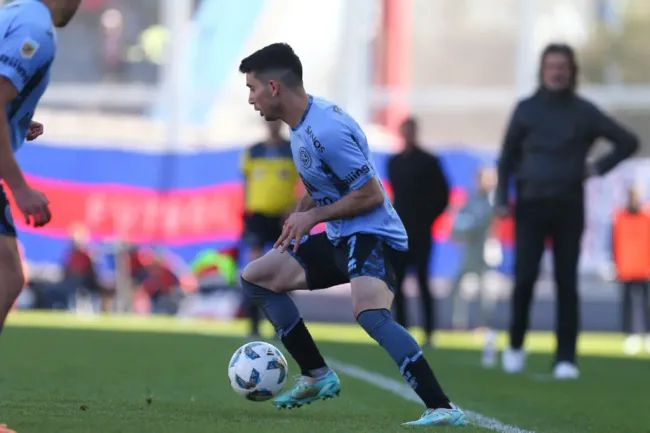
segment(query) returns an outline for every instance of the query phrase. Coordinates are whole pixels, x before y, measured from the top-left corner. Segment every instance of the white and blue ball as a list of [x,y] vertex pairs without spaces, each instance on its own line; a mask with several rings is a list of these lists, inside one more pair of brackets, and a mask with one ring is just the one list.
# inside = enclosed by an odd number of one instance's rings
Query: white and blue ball
[[263,401],[273,398],[281,391],[286,381],[288,373],[287,361],[278,348],[265,342],[252,342],[244,345],[235,351],[229,363],[228,373],[231,385],[236,393],[252,401]]

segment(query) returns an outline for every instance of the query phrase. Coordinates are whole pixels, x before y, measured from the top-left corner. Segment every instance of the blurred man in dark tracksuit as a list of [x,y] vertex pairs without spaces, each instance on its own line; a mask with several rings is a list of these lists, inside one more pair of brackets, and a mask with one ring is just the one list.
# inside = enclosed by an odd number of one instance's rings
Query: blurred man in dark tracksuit
[[408,266],[415,266],[420,290],[420,300],[424,315],[425,344],[430,345],[433,331],[435,327],[434,318],[434,300],[430,291],[428,270],[433,246],[431,232],[433,222],[444,212],[449,200],[449,185],[438,158],[422,149],[418,141],[418,124],[414,118],[408,118],[403,123],[400,130],[404,144],[404,150],[391,158],[388,164],[388,175],[394,191],[394,206],[405,226],[409,240],[409,249],[407,253],[401,254],[395,265],[397,284],[395,296],[395,319],[406,328],[405,302],[403,292],[403,283]]
[[[503,370],[513,373],[521,371],[525,366],[524,338],[528,323],[533,290],[547,238],[552,241],[555,279],[557,288],[557,348],[554,367],[554,376],[559,379],[576,379],[579,375],[576,360],[576,347],[579,324],[578,299],[578,267],[584,221],[584,196],[583,183],[588,177],[603,175],[637,150],[639,144],[636,136],[603,112],[592,103],[576,94],[578,67],[572,48],[562,44],[552,44],[546,47],[541,57],[539,89],[531,96],[519,101],[512,115],[505,137],[499,163],[499,183],[496,200],[498,215],[508,215],[508,188],[510,179],[515,181],[516,199],[514,210],[516,247],[510,335],[510,346],[502,355]],[[594,162],[587,162],[588,152],[599,138],[607,139],[613,146],[613,151]]]

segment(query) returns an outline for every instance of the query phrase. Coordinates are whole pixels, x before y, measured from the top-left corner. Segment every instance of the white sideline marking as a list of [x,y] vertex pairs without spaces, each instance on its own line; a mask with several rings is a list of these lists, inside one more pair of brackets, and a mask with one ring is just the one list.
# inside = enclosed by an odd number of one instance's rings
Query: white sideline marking
[[[401,397],[406,400],[416,402],[421,404],[421,401],[414,391],[405,383],[395,380],[387,376],[367,370],[356,365],[344,363],[334,359],[328,358],[327,363],[337,371],[375,386],[382,389],[393,393]],[[480,427],[489,429],[504,433],[535,433],[534,431],[522,429],[518,427],[506,424],[494,418],[489,417],[479,413],[463,409],[472,424]]]

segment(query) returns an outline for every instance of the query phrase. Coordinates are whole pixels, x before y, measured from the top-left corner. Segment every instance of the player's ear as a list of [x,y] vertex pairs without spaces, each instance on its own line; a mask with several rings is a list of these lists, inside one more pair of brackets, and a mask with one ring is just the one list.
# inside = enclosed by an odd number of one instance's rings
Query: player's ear
[[269,80],[269,89],[272,97],[273,96],[277,96],[279,92],[279,88],[280,86],[279,81],[275,80]]

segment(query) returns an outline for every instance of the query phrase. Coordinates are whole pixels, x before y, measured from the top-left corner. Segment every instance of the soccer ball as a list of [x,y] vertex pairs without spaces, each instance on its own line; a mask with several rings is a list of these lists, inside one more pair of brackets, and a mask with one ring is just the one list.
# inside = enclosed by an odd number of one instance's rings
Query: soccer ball
[[270,344],[263,342],[252,342],[244,345],[235,351],[229,363],[228,373],[231,385],[235,392],[249,400],[258,402],[267,400],[277,395],[282,389],[287,377],[288,369],[287,361],[279,349]]

